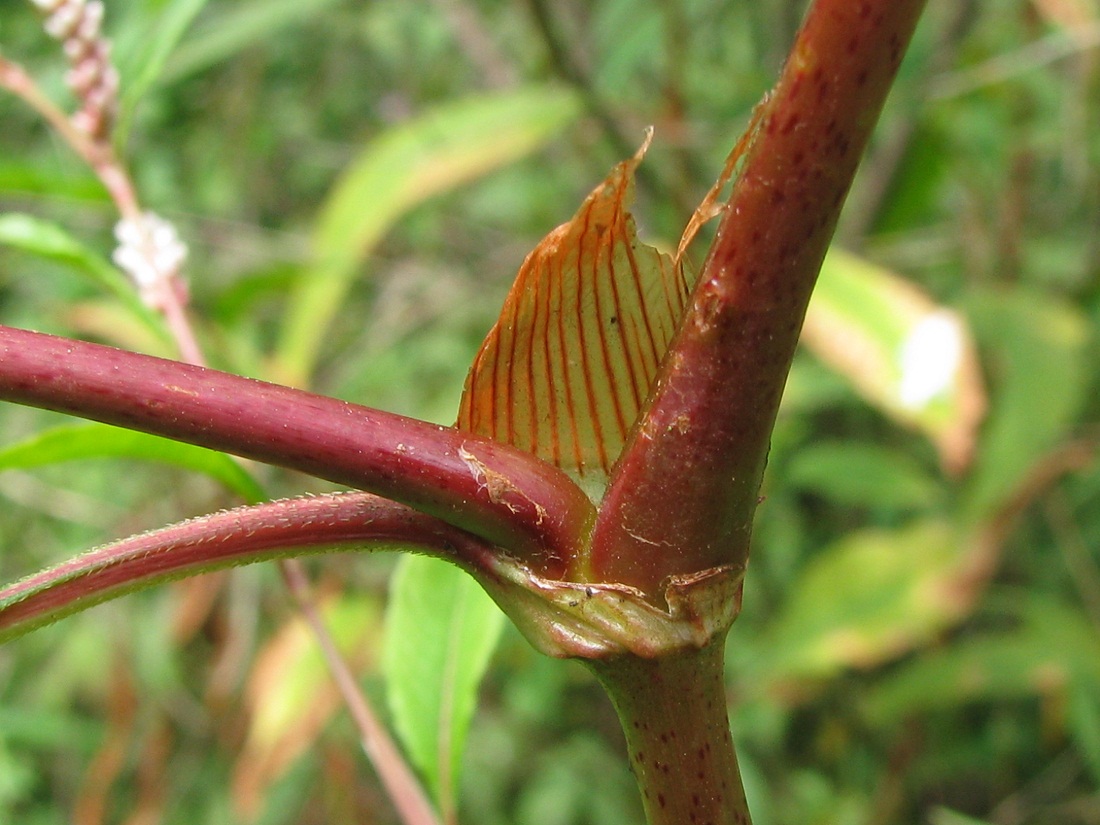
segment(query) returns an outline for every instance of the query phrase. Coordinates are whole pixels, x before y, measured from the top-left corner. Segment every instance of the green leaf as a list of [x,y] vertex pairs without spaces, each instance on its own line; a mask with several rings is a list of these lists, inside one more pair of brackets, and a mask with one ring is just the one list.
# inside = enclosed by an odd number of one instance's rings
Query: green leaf
[[1087,348],[1091,332],[1087,318],[1075,306],[1024,288],[1003,291],[983,290],[975,294],[970,311],[991,365],[990,373],[995,377],[990,418],[985,428],[975,474],[968,492],[968,511],[975,520],[985,517],[1020,484],[1025,473],[1068,432],[1086,400],[1089,375]]
[[248,503],[256,503],[266,500],[264,492],[248,472],[229,456],[219,452],[104,424],[64,425],[41,432],[25,440],[0,449],[0,471],[8,469],[23,469],[79,459],[117,457],[137,459],[167,464],[207,475],[220,483]]
[[806,489],[841,504],[877,508],[917,509],[932,506],[941,498],[940,489],[935,480],[911,457],[897,450],[870,444],[840,441],[814,444],[801,448],[791,459],[784,474],[785,482],[794,487]]
[[573,95],[554,88],[538,87],[450,102],[378,136],[367,145],[334,186],[320,209],[313,237],[313,261],[290,296],[277,356],[283,379],[292,384],[306,384],[325,336],[361,263],[401,215],[422,202],[534,151],[579,114],[579,104]]
[[1100,783],[1100,686],[1080,684],[1072,692],[1068,722],[1072,735],[1084,757],[1094,783]]
[[927,520],[896,530],[869,529],[849,534],[814,557],[794,584],[789,597],[777,618],[767,648],[774,677],[825,677],[845,668],[873,666],[925,642],[957,619],[964,605],[955,594],[957,576],[964,558],[957,535],[946,525]]
[[[987,609],[997,621],[986,621],[997,629],[968,634],[944,649],[928,653],[898,669],[873,690],[864,709],[877,724],[898,724],[911,714],[956,707],[967,702],[1013,699],[1051,692],[1083,693],[1094,697],[1100,693],[1100,637],[1081,612],[1048,595],[1003,589],[987,596]],[[1076,707],[1080,721],[1088,722],[1087,713],[1094,708]]]
[[957,472],[968,465],[974,451],[978,428],[986,405],[975,349],[965,323],[957,313],[936,304],[912,284],[890,272],[840,250],[832,248],[826,258],[806,316],[802,340],[817,357],[842,376],[866,400],[894,420],[923,432],[937,447],[946,468]]
[[104,258],[84,245],[58,225],[21,213],[0,214],[0,243],[66,265],[115,297],[162,341],[169,342],[170,338],[160,317],[141,302],[131,282]]
[[161,82],[175,81],[219,63],[253,44],[265,41],[281,29],[307,20],[337,0],[260,0],[260,2],[237,3],[214,10],[196,27],[194,32],[172,54],[161,75]]
[[120,104],[120,133],[125,135],[137,104],[140,100],[161,78],[166,62],[199,12],[206,6],[208,0],[169,0],[165,7],[156,13],[155,24],[147,31],[128,61],[121,62],[119,69],[122,76],[122,94]]
[[464,742],[475,706],[478,687],[503,627],[503,614],[470,576],[448,563],[421,556],[404,556],[392,580],[386,620],[386,641],[383,665],[395,726],[414,764],[422,771],[447,822],[451,820]]

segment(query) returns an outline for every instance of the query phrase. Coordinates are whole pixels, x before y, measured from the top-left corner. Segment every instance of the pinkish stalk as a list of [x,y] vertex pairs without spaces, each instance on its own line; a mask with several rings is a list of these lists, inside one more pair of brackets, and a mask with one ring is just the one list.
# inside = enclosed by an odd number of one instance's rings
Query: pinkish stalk
[[0,56],[0,87],[5,88],[25,101],[46,120],[92,170],[101,181],[122,216],[129,219],[139,217],[141,212],[132,183],[109,141],[96,139],[74,125],[70,117],[47,97],[19,64]]
[[[282,559],[281,568],[285,582],[315,637],[335,683],[359,732],[362,746],[405,825],[441,825],[441,820],[412,770],[386,729],[373,710],[350,667],[335,644],[313,600],[308,579],[298,559]],[[436,553],[453,559],[452,554]]]
[[540,574],[561,577],[592,520],[593,508],[585,494],[561,471],[524,452],[461,431],[301,391],[181,363],[12,328],[0,327],[0,397],[172,438],[299,471],[401,501],[510,550]]
[[[134,279],[145,302],[162,313],[185,361],[203,364],[202,354],[184,311],[186,299],[178,261],[166,265],[150,224],[158,220],[142,210],[133,181],[114,147],[111,136],[117,110],[118,74],[110,59],[111,43],[101,34],[103,3],[78,0],[33,0],[45,16],[45,29],[59,42],[71,68],[66,79],[80,106],[72,116],[62,111],[44,93],[20,65],[0,57],[0,85],[17,95],[38,112],[58,133],[99,178],[122,218],[120,225],[138,236],[119,248],[130,255],[124,268]],[[139,277],[134,272],[148,273]]]

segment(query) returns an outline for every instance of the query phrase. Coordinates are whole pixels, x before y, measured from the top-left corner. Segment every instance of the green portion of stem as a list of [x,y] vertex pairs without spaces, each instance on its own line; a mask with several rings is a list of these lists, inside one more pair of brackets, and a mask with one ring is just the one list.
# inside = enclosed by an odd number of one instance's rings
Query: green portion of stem
[[586,534],[595,512],[588,498],[562,471],[524,452],[478,436],[330,398],[194,366],[87,343],[0,326],[0,398],[77,415],[183,441],[296,470],[381,495],[409,505],[508,549],[541,574],[558,577]]
[[723,678],[723,635],[704,648],[692,648],[650,660],[628,655],[589,663],[612,699],[626,735],[629,758],[643,796],[648,825],[747,825],[751,822],[729,729]]
[[593,534],[592,558],[597,580],[631,584],[655,596],[666,576],[744,562],[774,419],[810,295],[851,180],[923,6],[923,0],[819,0],[811,8],[779,82],[760,115],[760,123],[678,335],[672,345],[645,416],[619,462]]

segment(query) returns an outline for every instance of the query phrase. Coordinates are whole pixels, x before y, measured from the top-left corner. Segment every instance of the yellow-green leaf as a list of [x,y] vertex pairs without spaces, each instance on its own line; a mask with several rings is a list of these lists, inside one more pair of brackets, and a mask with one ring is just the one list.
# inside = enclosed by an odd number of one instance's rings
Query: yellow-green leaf
[[956,473],[970,464],[986,403],[977,357],[969,330],[960,314],[936,304],[917,287],[889,271],[841,250],[831,249],[826,258],[804,323],[803,340],[814,354],[844,377],[860,395],[895,420],[922,431],[936,446],[945,467]]
[[538,148],[576,116],[579,110],[576,96],[555,88],[541,87],[449,103],[387,132],[370,142],[339,180],[322,205],[313,236],[313,259],[291,295],[278,357],[284,380],[302,384],[311,372],[322,340],[360,265],[381,238],[406,211],[436,195],[514,161]]
[[386,639],[383,663],[394,724],[411,759],[422,772],[446,821],[454,821],[458,780],[467,733],[476,707],[477,693],[502,630],[504,618],[498,607],[467,573],[446,562],[423,556],[405,555],[391,581],[390,599],[386,613]]
[[802,572],[776,619],[767,646],[774,678],[827,677],[844,668],[874,666],[926,642],[958,619],[970,606],[959,580],[967,560],[960,538],[949,526],[932,520],[892,530],[870,529],[849,534],[817,555]]

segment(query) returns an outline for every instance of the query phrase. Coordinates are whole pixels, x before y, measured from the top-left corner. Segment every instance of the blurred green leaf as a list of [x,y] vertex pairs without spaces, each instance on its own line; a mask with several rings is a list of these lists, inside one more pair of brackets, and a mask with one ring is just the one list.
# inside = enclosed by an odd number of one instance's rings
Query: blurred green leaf
[[280,29],[303,21],[323,12],[326,7],[334,4],[337,0],[259,0],[248,3],[239,2],[226,6],[219,6],[194,27],[193,33],[173,52],[161,76],[163,82],[175,81],[223,61],[237,52],[274,35]]
[[944,648],[913,660],[883,680],[870,694],[864,709],[877,724],[897,724],[912,714],[954,707],[970,702],[1031,696],[1050,692],[1081,691],[1092,696],[1100,695],[1100,634],[1080,613],[1053,597],[1042,593],[1001,590],[987,597],[987,605],[1009,628],[970,634]]
[[503,614],[467,573],[441,560],[412,555],[403,557],[391,581],[390,597],[386,617],[386,639],[383,667],[396,728],[414,764],[423,772],[445,818],[449,821],[456,805],[455,794],[465,739],[476,704],[477,691],[503,626]]
[[78,424],[60,426],[40,432],[24,440],[0,449],[0,471],[7,469],[23,469],[79,459],[118,457],[157,462],[204,474],[214,479],[249,503],[257,503],[266,500],[264,492],[248,472],[226,454],[146,434],[102,424]]
[[[520,791],[516,800],[515,822],[543,825],[581,825],[585,823],[599,823],[603,825],[629,825],[641,821],[637,795],[631,776],[624,766],[615,765],[606,743],[592,731],[579,733],[545,753],[540,757],[541,769]],[[590,786],[591,778],[598,773],[604,794],[592,794]]]
[[1070,731],[1086,761],[1094,783],[1100,784],[1100,690],[1095,685],[1077,684],[1071,693],[1068,723]]
[[930,507],[943,497],[937,482],[911,457],[897,450],[856,441],[842,442],[814,443],[799,449],[786,467],[784,479],[788,485],[809,490],[822,497],[844,505],[878,508],[915,509]]
[[1021,288],[1006,290],[981,290],[974,295],[969,311],[987,354],[993,387],[993,401],[972,483],[968,491],[968,513],[974,519],[982,519],[1020,484],[1024,475],[1042,455],[1063,438],[1076,419],[1084,401],[1089,367],[1086,352],[1091,330],[1082,312],[1073,306],[1048,295]]
[[120,61],[119,70],[121,76],[120,133],[125,136],[135,108],[143,96],[161,79],[166,62],[192,23],[197,14],[206,6],[208,0],[169,0],[162,8],[158,9],[149,22],[153,23],[128,59]]
[[933,809],[930,815],[930,821],[931,825],[991,825],[988,821],[962,814],[945,807],[938,807]]
[[[909,142],[904,163],[900,164],[891,185],[890,196],[883,205],[883,211],[875,217],[875,231],[879,233],[900,232],[936,220],[935,197],[950,167],[951,157],[948,144],[940,129],[927,126],[915,133]],[[956,120],[950,120],[943,128],[956,128]]]
[[21,213],[0,214],[0,243],[66,265],[112,295],[161,340],[168,344],[170,340],[161,318],[140,301],[131,282],[111,264],[56,224]]
[[919,429],[937,446],[945,467],[958,472],[970,462],[985,403],[977,357],[966,324],[957,313],[937,305],[914,285],[884,269],[834,247],[827,256],[806,317],[803,340],[816,356],[844,377],[861,396],[897,422]]
[[313,262],[291,294],[277,358],[284,379],[293,384],[305,383],[313,368],[322,341],[362,261],[402,214],[424,201],[534,151],[578,115],[579,105],[574,95],[552,87],[535,87],[491,96],[479,96],[445,104],[372,140],[343,174],[322,205],[313,236]]
[[926,520],[897,530],[864,530],[847,535],[812,559],[795,583],[777,618],[766,646],[773,678],[828,676],[846,667],[870,667],[923,643],[957,618],[959,606],[951,589],[961,561],[958,536],[945,524]]
[[34,771],[30,766],[25,764],[8,748],[4,737],[0,735],[0,817],[7,819],[20,801],[32,792],[35,781]]

